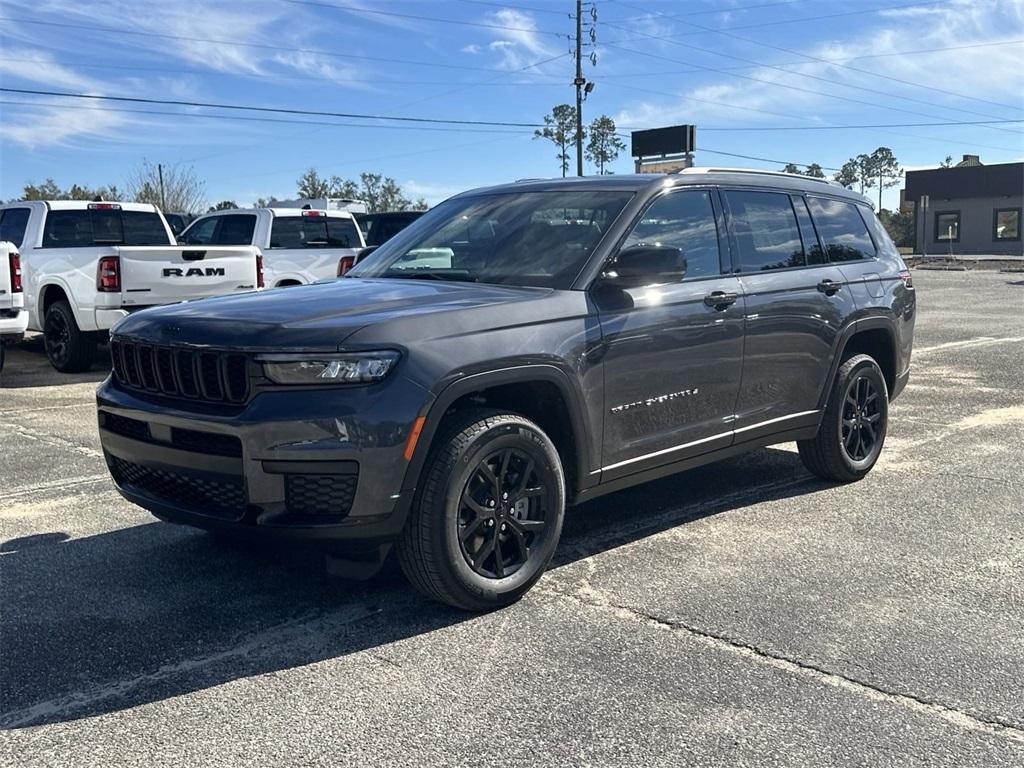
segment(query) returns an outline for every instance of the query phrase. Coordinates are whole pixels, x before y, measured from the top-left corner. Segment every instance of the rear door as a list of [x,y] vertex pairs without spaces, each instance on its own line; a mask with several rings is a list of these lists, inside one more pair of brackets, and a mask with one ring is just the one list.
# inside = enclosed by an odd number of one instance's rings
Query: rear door
[[620,248],[642,245],[678,246],[685,261],[685,275],[680,282],[646,287],[591,291],[599,312],[602,333],[605,394],[602,482],[729,445],[735,404],[740,384],[743,349],[743,300],[739,279],[728,274],[724,226],[715,189],[686,189],[667,192],[656,198],[641,215]]
[[735,271],[741,281],[745,298],[745,345],[742,381],[736,408],[736,441],[818,423],[818,401],[828,376],[834,346],[845,321],[852,315],[856,307],[843,273],[836,265],[828,263],[802,196],[762,189],[724,189],[722,193],[728,216]]
[[119,251],[122,280],[122,305],[127,306],[142,306],[173,303],[181,301],[256,289],[256,249],[251,246],[211,246],[178,246],[174,247],[121,247]]

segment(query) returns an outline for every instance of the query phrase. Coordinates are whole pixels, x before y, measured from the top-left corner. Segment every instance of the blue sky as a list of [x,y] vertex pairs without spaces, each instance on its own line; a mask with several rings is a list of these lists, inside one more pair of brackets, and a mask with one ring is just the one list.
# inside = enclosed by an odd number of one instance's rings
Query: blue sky
[[[831,130],[835,126],[1024,119],[1024,0],[694,0],[678,2],[596,0],[596,64],[584,72],[597,85],[585,104],[585,119],[608,113],[625,129],[691,123],[698,125],[697,164],[780,168],[780,163],[730,157],[723,152],[836,168],[851,156],[885,144],[907,168],[934,166],[947,155],[979,154],[987,164],[1024,159],[1024,123]],[[266,106],[380,115],[536,123],[555,104],[572,101],[571,0],[449,0],[438,2],[339,0],[240,0],[96,2],[77,0],[1,0],[0,5],[0,87]],[[205,181],[210,203],[229,198],[245,205],[260,196],[294,197],[295,180],[306,167],[350,178],[367,169],[395,177],[409,193],[434,203],[468,187],[559,173],[553,145],[532,138],[532,130],[398,125],[381,121],[264,115],[287,123],[201,117],[225,110],[103,102],[0,93],[0,200],[17,196],[25,183],[52,177],[60,184],[120,184],[141,161],[190,164]],[[618,174],[632,171],[628,150],[611,168]],[[897,192],[886,191],[885,207],[893,207]]]

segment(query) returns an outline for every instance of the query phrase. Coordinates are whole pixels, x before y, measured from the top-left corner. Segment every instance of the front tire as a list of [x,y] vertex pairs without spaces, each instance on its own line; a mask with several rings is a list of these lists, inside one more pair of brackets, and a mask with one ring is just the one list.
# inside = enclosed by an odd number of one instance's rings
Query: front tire
[[91,368],[97,352],[97,334],[84,332],[79,329],[70,305],[66,300],[53,302],[46,310],[44,322],[44,345],[48,359],[56,370],[63,373],[75,373],[87,371]]
[[882,450],[887,432],[888,404],[888,391],[884,376],[875,360],[869,356],[861,354],[852,357],[841,365],[836,376],[817,436],[813,440],[797,441],[799,453],[806,469],[824,479],[842,482],[852,482],[862,479],[875,464]]
[[428,458],[422,486],[397,546],[398,562],[410,583],[428,597],[464,610],[483,611],[505,606],[519,599],[540,578],[553,556],[561,532],[565,503],[565,478],[555,445],[535,423],[519,415],[476,408],[456,417],[439,437]]

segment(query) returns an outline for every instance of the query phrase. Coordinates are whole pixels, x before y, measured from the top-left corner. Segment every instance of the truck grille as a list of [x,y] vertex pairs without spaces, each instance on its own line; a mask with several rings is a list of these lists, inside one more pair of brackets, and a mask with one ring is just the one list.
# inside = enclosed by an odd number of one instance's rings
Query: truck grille
[[235,404],[243,404],[249,397],[248,363],[246,355],[240,353],[159,346],[112,338],[110,348],[114,375],[120,384],[128,388],[188,399]]
[[196,513],[234,520],[240,519],[246,512],[246,494],[242,477],[226,475],[201,475],[187,474],[144,466],[108,454],[107,461],[113,478],[119,486],[135,488],[156,499]]

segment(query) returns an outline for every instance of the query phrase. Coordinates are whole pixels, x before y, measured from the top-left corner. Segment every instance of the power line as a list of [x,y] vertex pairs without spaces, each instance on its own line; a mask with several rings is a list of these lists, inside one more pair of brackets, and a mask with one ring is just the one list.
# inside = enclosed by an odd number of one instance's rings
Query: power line
[[[235,41],[224,39],[177,35],[167,33],[147,32],[95,25],[77,24],[0,16],[0,21],[9,21],[26,24],[112,33],[118,35],[125,35],[225,45],[274,51],[279,53],[283,49],[278,45]],[[299,48],[289,48],[288,52],[320,55],[335,58],[360,60],[428,67],[473,71],[508,72],[503,69],[450,64],[419,60],[409,60],[393,58],[342,53],[321,49]]]
[[[537,13],[544,13],[571,18],[572,14],[567,11],[556,11],[549,8],[541,8],[534,6],[522,6],[499,2],[490,2],[486,0],[458,0],[461,2],[468,4],[486,6],[515,11],[523,11]],[[806,0],[788,0],[791,2],[801,2]]]
[[[806,93],[865,106],[930,118],[942,118],[933,114],[870,102],[790,84],[773,81],[728,71],[722,68],[710,67],[616,45],[609,45],[609,47],[638,55],[691,66],[700,70],[724,74],[728,76],[751,81],[789,90]],[[840,83],[815,76],[782,70],[787,73],[824,81],[836,85],[841,85],[906,100],[917,101],[909,98],[872,89]],[[989,117],[1002,117],[989,115],[972,110],[949,107],[942,108],[972,114],[982,114]],[[733,59],[750,62],[750,60],[706,49],[695,48]],[[653,39],[671,40],[657,36],[645,35]],[[993,130],[1007,131],[1007,129],[992,126]],[[679,43],[674,43],[686,47],[694,47]],[[771,68],[771,64],[764,67]]]
[[[291,75],[272,73],[226,72],[172,67],[150,67],[121,64],[98,64],[81,62],[77,60],[71,61],[50,59],[3,57],[4,62],[36,63],[63,66],[72,66],[77,68],[136,72],[154,72],[180,74],[196,74],[211,77],[232,77],[279,80],[311,81],[320,82],[383,85],[423,85],[450,86],[454,84],[466,87],[494,84],[501,86],[524,86],[565,87],[563,82],[532,82],[494,83],[500,76],[484,81],[457,83],[450,81],[432,81],[385,79],[344,78],[319,75]],[[523,70],[514,70],[505,74],[514,74]],[[564,53],[555,58],[567,57],[569,53]]]
[[[820,59],[823,63],[834,64],[863,59],[867,59],[924,54],[929,53],[1020,44],[1024,43],[1024,38],[1014,40],[998,41],[942,47],[894,51],[882,53],[866,54],[835,59]],[[684,70],[672,70],[656,72],[643,72],[603,75],[602,79],[616,78],[621,79],[633,77],[647,77],[661,75],[682,74],[696,70],[691,68]],[[737,71],[761,68],[760,64],[723,68],[722,71]],[[782,62],[775,65],[781,67],[798,66],[805,62]]]
[[471,127],[450,127],[411,125],[397,125],[358,123],[350,123],[322,120],[308,120],[185,112],[178,112],[166,110],[148,110],[67,104],[52,102],[0,100],[0,104],[36,108],[42,107],[64,109],[74,109],[93,112],[170,116],[190,118],[298,125],[310,125],[330,127],[365,128],[387,130],[409,130],[439,132],[532,135],[532,130],[500,129],[491,129]]
[[[880,77],[879,73],[850,66],[751,38],[733,34],[728,31],[700,25],[693,22],[688,22],[690,26],[696,27],[700,30],[737,40],[743,42],[802,57],[807,60],[822,63],[875,77]],[[1020,105],[1008,105],[962,94],[947,90],[885,75],[885,79],[913,87],[937,92],[963,99],[972,100],[1014,110],[1020,109]],[[714,50],[679,43],[668,37],[658,38],[676,45],[743,61],[756,66],[761,66],[786,72],[791,72],[778,65],[766,64],[725,54]],[[832,84],[838,84],[847,87],[897,98],[896,94],[844,83],[803,73],[791,73]],[[621,0],[612,0],[618,4],[638,10],[644,10]],[[930,102],[904,97],[900,98],[925,104],[932,104]],[[657,12],[659,18],[666,16]],[[943,107],[947,109],[956,109],[949,107]]]
[[281,0],[294,5],[322,7],[355,14],[367,14],[421,21],[494,29],[505,31],[515,31],[554,36],[562,38],[567,38],[568,34],[522,27],[513,27],[502,25],[426,16],[369,9],[340,5],[319,0]]
[[374,120],[389,120],[413,123],[434,124],[534,128],[543,127],[543,124],[493,121],[447,119],[404,116],[389,116],[277,107],[272,107],[179,100],[118,96],[110,96],[43,90],[0,87],[0,92],[82,99],[189,107],[207,108],[329,117]]
[[788,126],[732,127],[701,126],[701,131],[728,131],[732,132],[755,131],[818,131],[864,129],[878,129],[916,127],[932,127],[971,126],[997,124],[1017,124],[1024,123],[1024,118],[1019,119],[1008,119],[976,121],[931,122],[915,123],[864,124],[852,125],[838,125]]
[[[799,166],[808,166],[813,165],[808,163],[795,163],[791,161],[787,161],[748,155],[708,149],[701,147],[695,150],[697,152],[706,152],[713,154],[744,159],[766,162],[783,165],[791,164]],[[840,168],[823,166],[818,166],[823,170],[836,171],[840,171]]]
[[[725,13],[740,12],[750,10],[796,4],[809,1],[807,0],[777,0],[774,2],[762,3],[740,6],[734,6],[726,8],[711,9],[707,9],[699,11],[692,11],[680,14],[671,14],[668,18],[679,19],[702,15],[712,15]],[[647,17],[648,13],[643,16],[634,17],[627,19],[617,19],[616,22],[640,20]]]

